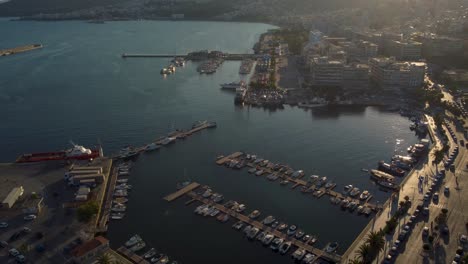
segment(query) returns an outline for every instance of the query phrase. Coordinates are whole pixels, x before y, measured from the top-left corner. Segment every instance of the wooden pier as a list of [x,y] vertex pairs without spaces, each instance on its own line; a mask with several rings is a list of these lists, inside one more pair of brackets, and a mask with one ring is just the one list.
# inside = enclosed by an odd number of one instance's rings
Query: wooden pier
[[143,258],[125,247],[121,246],[123,247],[118,248],[117,251],[120,254],[133,263],[138,264],[151,264]]
[[[165,198],[166,201],[170,201],[167,197],[179,197],[185,194],[191,199],[190,202],[197,201],[214,207],[220,211],[228,215],[233,218],[255,227],[259,229],[260,231],[264,231],[272,234],[276,237],[282,238],[286,241],[291,241],[292,244],[297,247],[305,250],[316,255],[318,260],[318,258],[323,258],[327,260],[333,261],[337,263],[341,260],[341,256],[334,254],[330,254],[320,249],[314,247],[301,241],[289,236],[288,235],[262,223],[256,220],[252,219],[245,215],[229,208],[228,208],[221,204],[216,203],[212,200],[205,198],[198,194],[193,191],[196,187],[190,191],[182,189],[174,193],[170,194]],[[197,188],[200,184],[196,183]],[[180,191],[185,190],[182,192]]]
[[182,196],[186,194],[199,187],[201,185],[198,183],[194,182],[190,184],[181,189],[176,192],[164,197],[164,201],[165,200],[169,202],[173,201]]
[[22,46],[18,47],[9,49],[6,49],[0,50],[0,57],[2,56],[6,56],[15,54],[29,51],[42,48],[43,47],[42,44],[34,44],[30,45]]
[[[309,187],[304,193],[309,193],[318,198],[319,198],[325,195],[332,197],[342,199],[340,200],[346,199],[351,202],[355,202],[371,209],[376,211],[380,208],[375,204],[368,202],[372,197],[372,195],[363,201],[343,194],[339,192],[332,190],[337,186],[335,184],[329,188],[315,186],[315,182],[317,181],[311,182],[301,179],[304,175],[294,178],[288,175],[283,172],[274,171],[271,166],[265,166],[263,167],[250,162],[245,165],[251,168],[255,168],[263,170],[262,175],[274,174],[278,175],[280,180],[287,180],[292,183],[291,189],[295,189],[298,187]],[[221,160],[216,161],[217,165],[222,165],[243,155],[243,152],[236,152],[230,155],[229,155]]]

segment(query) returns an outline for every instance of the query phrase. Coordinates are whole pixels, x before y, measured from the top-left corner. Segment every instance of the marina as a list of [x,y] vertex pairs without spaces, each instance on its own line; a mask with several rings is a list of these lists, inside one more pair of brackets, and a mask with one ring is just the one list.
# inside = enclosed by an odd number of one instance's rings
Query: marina
[[[275,219],[271,216],[266,217],[262,222],[255,220],[258,216],[258,212],[253,211],[249,216],[242,213],[245,210],[242,204],[235,206],[229,202],[222,204],[218,203],[212,199],[209,199],[213,194],[208,195],[207,192],[211,192],[208,186],[204,186],[199,189],[193,188],[193,186],[199,187],[201,185],[196,182],[196,185],[190,185],[178,190],[175,194],[170,194],[165,197],[181,197],[185,195],[192,201],[197,201],[202,203],[203,208],[213,208],[210,214],[213,217],[220,213],[224,214],[239,221],[238,223],[234,224],[233,228],[240,229],[246,225],[256,229],[255,234],[248,235],[253,239],[259,232],[264,232],[264,234],[270,234],[272,237],[271,242],[275,237],[281,242],[281,246],[287,244],[288,249],[282,252],[284,255],[289,249],[289,245],[295,246],[295,249],[291,249],[290,252],[296,252],[298,248],[314,255],[313,261],[307,263],[312,263],[320,258],[337,263],[339,263],[341,257],[337,254],[333,253],[335,249],[328,252],[327,251],[316,248],[309,244],[312,239],[310,236],[304,242],[304,233],[296,234],[296,226],[292,225],[288,230],[288,232],[282,232],[278,229],[284,230],[279,223],[274,226],[269,224],[274,224]],[[220,216],[218,221],[225,222]],[[231,204],[232,208],[228,208],[227,204]],[[209,214],[203,213],[206,217]],[[197,207],[197,211],[201,207]],[[245,228],[244,232],[248,232]],[[277,248],[281,248],[279,244]]]
[[327,179],[327,177],[320,177],[317,175],[313,175],[307,178],[302,170],[294,170],[286,166],[282,166],[273,163],[268,160],[259,159],[254,155],[246,154],[242,152],[236,152],[225,157],[220,158],[216,160],[216,165],[223,165],[233,169],[240,169],[244,167],[250,168],[248,172],[257,176],[269,175],[264,178],[270,181],[275,181],[280,180],[280,185],[285,185],[292,184],[291,189],[295,189],[299,186],[302,193],[311,195],[318,198],[326,195],[330,196],[330,200],[332,204],[340,205],[343,209],[347,209],[351,212],[357,209],[358,214],[362,214],[369,216],[371,212],[376,212],[381,209],[379,204],[369,203],[373,196],[367,191],[363,190],[364,195],[358,195],[361,193],[359,189],[350,185],[346,185],[343,192],[335,191],[336,183]]

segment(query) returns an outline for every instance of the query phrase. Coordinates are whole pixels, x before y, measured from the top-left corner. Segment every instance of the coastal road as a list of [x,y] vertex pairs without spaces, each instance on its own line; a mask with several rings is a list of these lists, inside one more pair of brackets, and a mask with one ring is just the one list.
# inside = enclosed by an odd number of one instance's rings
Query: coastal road
[[[412,202],[411,208],[409,210],[410,213],[414,212],[420,200],[422,199],[425,192],[430,185],[429,176],[434,175],[436,171],[436,167],[432,165],[433,157],[433,153],[437,147],[441,147],[440,140],[435,139],[435,146],[427,156],[427,160],[422,162],[416,166],[410,174],[404,180],[401,185],[400,191],[384,205],[384,209],[370,221],[370,222],[344,254],[342,258],[345,264],[348,261],[358,257],[357,251],[362,244],[364,244],[366,236],[372,231],[376,232],[385,227],[386,223],[396,211],[398,208],[398,202],[404,200],[404,196],[409,196]],[[393,236],[386,236],[384,250],[380,253],[375,262],[376,263],[382,263],[393,243],[397,238],[404,225],[407,220],[406,218],[401,218]],[[423,176],[428,175],[428,180],[420,184],[418,178],[421,174]],[[428,121],[430,125],[430,129],[436,128],[431,117],[427,116]],[[400,262],[397,258],[397,263],[413,263],[411,262]]]
[[[460,235],[468,233],[464,224],[468,222],[468,196],[464,193],[468,188],[468,182],[467,178],[468,172],[466,169],[467,151],[465,147],[459,146],[459,153],[454,163],[456,167],[454,171],[447,171],[444,181],[441,185],[440,198],[438,202],[431,201],[429,207],[429,217],[421,221],[416,224],[406,245],[406,250],[397,257],[396,263],[452,263],[457,248],[461,245],[459,239]],[[425,252],[422,248],[424,242],[422,234],[422,230],[425,225],[431,228],[431,223],[443,208],[448,208],[448,214],[447,225],[449,229],[448,234],[442,234],[434,229],[431,233],[434,237],[433,251]],[[447,195],[443,193],[444,186],[448,186],[450,191]],[[452,147],[457,144],[449,137],[450,142]],[[459,139],[463,138],[462,133],[456,133]]]

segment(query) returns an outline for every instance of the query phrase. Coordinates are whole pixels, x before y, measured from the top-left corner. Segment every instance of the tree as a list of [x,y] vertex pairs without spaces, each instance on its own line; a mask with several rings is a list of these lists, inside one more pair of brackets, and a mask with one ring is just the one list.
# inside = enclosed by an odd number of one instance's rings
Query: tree
[[363,261],[357,258],[355,258],[349,261],[348,260],[348,264],[363,264]]
[[106,253],[102,255],[98,258],[97,263],[98,264],[112,264],[112,260],[109,254]]
[[88,222],[98,213],[99,207],[98,203],[95,201],[89,201],[79,207],[78,206],[77,214],[78,220],[82,222]]
[[376,255],[383,249],[385,245],[385,241],[381,233],[382,232],[377,232],[371,231],[367,237],[366,242],[369,243],[372,253],[374,253]]
[[433,155],[434,157],[434,162],[435,164],[439,164],[443,159],[445,155],[445,154],[443,150],[444,149],[439,149],[441,150],[436,150]]
[[358,253],[360,258],[361,258],[363,264],[366,264],[371,262],[370,253],[371,255],[371,248],[369,244],[367,243],[363,243],[359,248],[357,253]]

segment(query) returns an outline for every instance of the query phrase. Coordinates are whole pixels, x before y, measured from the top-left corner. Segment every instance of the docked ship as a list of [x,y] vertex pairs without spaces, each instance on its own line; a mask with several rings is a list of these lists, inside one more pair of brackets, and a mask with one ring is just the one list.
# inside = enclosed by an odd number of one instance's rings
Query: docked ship
[[61,151],[52,152],[32,153],[24,154],[17,158],[16,162],[18,163],[35,162],[57,160],[87,160],[92,159],[103,156],[103,152],[101,147],[93,149],[86,148],[83,146],[75,144],[72,141],[71,143],[73,147],[69,149]]
[[382,171],[378,170],[372,170],[370,171],[371,175],[371,178],[378,181],[383,181],[392,182],[394,181],[394,177],[391,175]]
[[242,82],[234,82],[221,84],[220,83],[221,89],[230,90],[238,90],[236,89],[241,88],[245,86],[245,83],[241,81]]
[[405,172],[404,170],[400,168],[393,164],[389,164],[384,162],[385,161],[380,161],[378,164],[378,170],[382,171],[391,175],[400,177],[404,176]]

